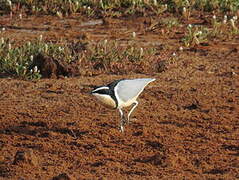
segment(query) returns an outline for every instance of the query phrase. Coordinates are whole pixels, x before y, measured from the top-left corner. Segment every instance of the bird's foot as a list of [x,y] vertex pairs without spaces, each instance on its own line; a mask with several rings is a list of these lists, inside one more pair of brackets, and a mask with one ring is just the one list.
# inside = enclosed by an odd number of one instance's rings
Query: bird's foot
[[71,128],[70,130],[75,140],[76,138],[77,140],[77,137],[73,130]]
[[120,128],[120,132],[123,133],[124,131],[124,126],[121,125]]
[[130,118],[132,119],[128,120],[128,122],[132,122],[137,121],[137,118]]
[[137,121],[137,118],[129,118],[131,119],[127,118],[127,121],[126,119],[125,124],[129,124],[131,122]]

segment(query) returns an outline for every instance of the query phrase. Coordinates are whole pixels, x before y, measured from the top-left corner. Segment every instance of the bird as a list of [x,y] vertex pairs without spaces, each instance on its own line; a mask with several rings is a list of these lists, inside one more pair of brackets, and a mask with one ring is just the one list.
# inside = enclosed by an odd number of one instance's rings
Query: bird
[[[131,114],[138,105],[138,103],[137,99],[147,85],[151,82],[155,81],[157,79],[151,78],[139,78],[135,79],[124,79],[116,80],[106,85],[95,87],[91,92],[91,94],[97,98],[101,103],[107,107],[111,108],[118,109],[118,110],[120,114],[120,131],[124,133],[124,125],[130,121],[130,116]],[[122,109],[129,106],[132,106],[126,118],[124,113]]]

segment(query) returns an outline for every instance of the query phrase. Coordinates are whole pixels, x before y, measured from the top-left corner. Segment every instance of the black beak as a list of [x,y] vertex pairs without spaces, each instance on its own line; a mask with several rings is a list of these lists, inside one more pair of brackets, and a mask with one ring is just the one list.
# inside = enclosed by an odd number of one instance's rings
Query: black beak
[[[87,94],[91,94],[92,95],[93,94],[93,90],[97,88],[99,86],[91,85],[83,85],[83,87],[84,87],[86,91],[85,91]],[[89,93],[89,89],[92,88],[92,89]],[[86,90],[86,89],[87,89],[88,90]],[[87,93],[87,91],[88,91],[88,92]]]

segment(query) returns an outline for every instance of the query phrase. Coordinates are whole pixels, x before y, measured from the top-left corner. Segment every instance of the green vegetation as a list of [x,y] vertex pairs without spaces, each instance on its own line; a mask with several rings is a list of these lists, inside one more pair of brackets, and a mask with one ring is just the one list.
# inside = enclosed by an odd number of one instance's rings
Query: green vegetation
[[34,56],[41,52],[45,54],[48,54],[56,58],[64,57],[67,61],[70,58],[62,48],[58,45],[50,43],[46,43],[42,42],[42,37],[41,35],[39,39],[34,42],[28,42],[22,46],[18,47],[13,47],[14,43],[11,43],[10,40],[6,40],[3,38],[1,38],[0,47],[0,73],[3,73],[17,77],[27,79],[39,79],[41,76],[39,71],[36,66],[31,69],[28,68],[30,68],[33,61]]
[[236,24],[238,20],[237,16],[233,16],[230,20],[227,19],[229,18],[225,15],[223,20],[218,20],[216,16],[213,16],[212,23],[212,29],[209,37],[218,38],[230,39],[239,34],[239,31],[236,25]]
[[152,14],[153,13],[156,15],[160,14],[166,11],[174,13],[179,12],[188,16],[190,13],[190,11],[197,10],[207,12],[211,11],[218,12],[226,12],[235,13],[239,8],[239,1],[237,0],[177,0],[112,0],[48,0],[44,1],[34,0],[8,0],[0,2],[0,10],[8,13],[12,11],[16,11],[21,9],[29,14],[41,13],[48,14],[54,14],[60,16],[66,16],[73,13],[80,13],[85,15],[89,17],[96,16],[110,16],[112,17],[117,16],[137,14],[138,15]]
[[203,26],[192,26],[190,23],[187,28],[188,32],[187,33],[183,39],[184,45],[187,47],[197,45],[206,41],[207,39],[208,33],[208,29],[206,28],[201,27]]
[[131,41],[125,46],[120,45],[117,41],[111,41],[109,42],[106,40],[103,41],[96,44],[91,44],[89,48],[89,52],[87,54],[90,61],[96,61],[101,62],[104,64],[109,65],[111,61],[120,62],[128,62],[126,61],[134,62],[142,60],[148,57],[149,56],[154,55],[155,52],[153,48],[147,48],[143,49],[142,47],[137,46],[137,45],[134,41],[134,40]]
[[227,16],[225,15],[223,20],[217,20],[216,16],[215,15],[212,17],[211,26],[213,27],[209,28],[205,26],[192,25],[190,23],[187,28],[187,33],[186,31],[185,36],[182,40],[185,46],[188,47],[198,45],[201,43],[207,42],[208,40],[219,39],[223,39],[225,40],[232,39],[236,36],[239,35],[239,31],[236,25],[235,25],[237,22],[237,16],[233,16],[228,22]]
[[0,73],[6,74],[24,79],[37,79],[41,78],[41,73],[37,67],[32,67],[33,59],[37,54],[42,53],[60,61],[63,61],[69,64],[74,61],[75,62],[87,62],[93,66],[98,64],[102,70],[108,70],[111,66],[111,62],[121,63],[134,62],[138,62],[144,59],[148,59],[149,57],[154,55],[155,52],[153,48],[144,48],[137,46],[134,40],[130,41],[127,45],[121,45],[115,41],[108,41],[106,40],[95,43],[82,42],[78,42],[71,44],[65,42],[51,43],[42,41],[42,36],[40,36],[39,39],[32,42],[28,42],[22,46],[18,47],[13,47],[14,43],[12,45],[9,40],[1,39],[0,46]]

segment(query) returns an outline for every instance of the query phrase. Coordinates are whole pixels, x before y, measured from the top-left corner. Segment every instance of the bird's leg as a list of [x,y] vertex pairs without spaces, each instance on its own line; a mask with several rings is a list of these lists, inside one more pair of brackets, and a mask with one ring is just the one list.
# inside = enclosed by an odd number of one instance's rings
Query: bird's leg
[[131,114],[137,106],[138,104],[138,102],[136,100],[133,104],[133,106],[128,114],[127,119],[127,123],[131,122],[130,121],[130,116]]
[[73,130],[71,128],[70,130],[74,138],[77,139],[77,137]]
[[124,132],[124,125],[125,123],[124,118],[124,114],[122,109],[120,108],[118,108],[120,113],[120,119],[121,117],[120,122],[120,131],[123,132]]

